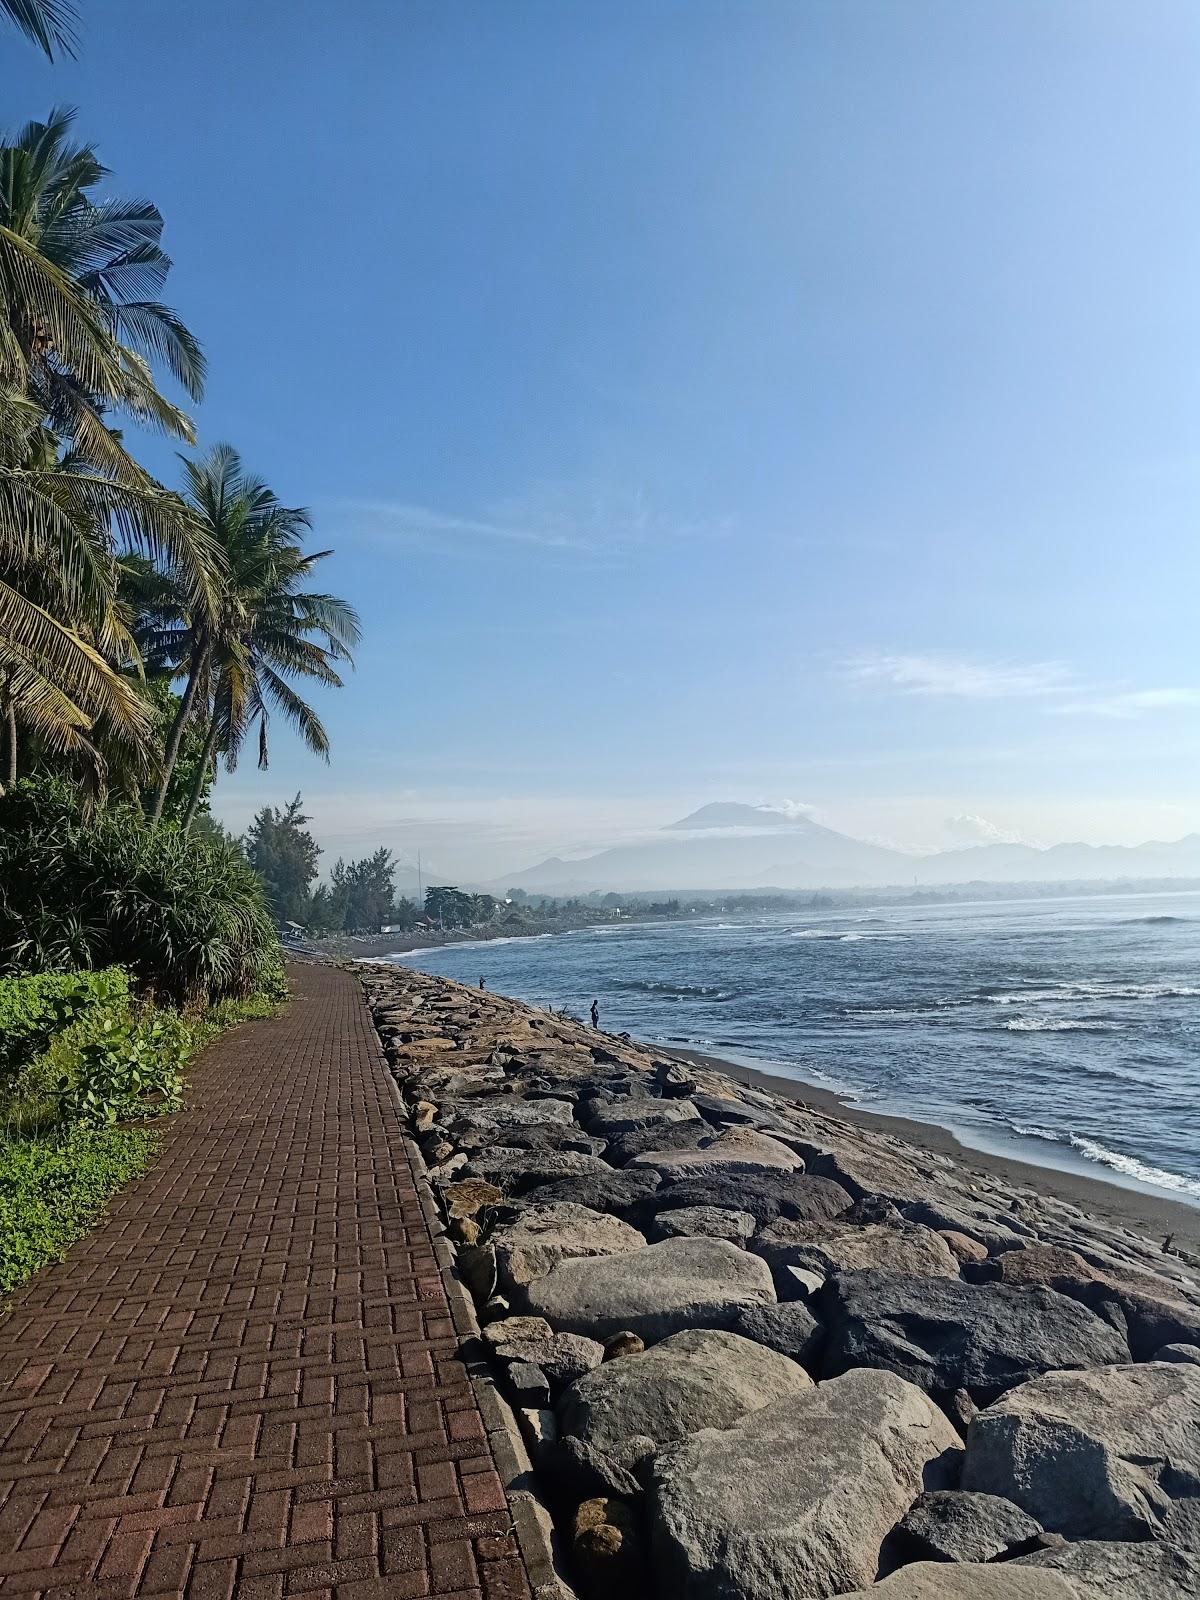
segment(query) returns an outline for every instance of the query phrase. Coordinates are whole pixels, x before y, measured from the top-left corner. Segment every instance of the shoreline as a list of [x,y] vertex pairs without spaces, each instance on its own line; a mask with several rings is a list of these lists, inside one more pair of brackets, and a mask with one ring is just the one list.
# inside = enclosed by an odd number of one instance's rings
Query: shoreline
[[951,1129],[896,1114],[863,1110],[833,1091],[799,1079],[709,1053],[678,1046],[650,1047],[721,1073],[742,1084],[764,1090],[844,1120],[847,1124],[900,1138],[917,1149],[950,1158],[963,1172],[989,1180],[996,1180],[1061,1200],[1104,1222],[1154,1240],[1173,1233],[1175,1246],[1190,1255],[1200,1256],[1200,1209],[1185,1202],[1081,1172],[1072,1172],[964,1144]]
[[[1132,1181],[1126,1183],[1108,1175],[1050,1164],[1002,1147],[1008,1142],[998,1133],[994,1150],[965,1142],[954,1130],[942,1124],[918,1120],[897,1112],[866,1110],[839,1092],[775,1069],[768,1062],[758,1065],[686,1046],[631,1037],[636,1044],[716,1070],[743,1084],[755,1086],[838,1117],[850,1125],[898,1137],[915,1148],[951,1158],[959,1168],[986,1181],[998,1180],[1061,1200],[1105,1222],[1160,1240],[1173,1233],[1175,1247],[1200,1259],[1200,1206]],[[388,956],[402,957],[453,943],[493,944],[497,939],[550,937],[580,929],[561,929],[486,935],[469,940],[445,937],[435,943],[390,949],[359,958],[386,962]],[[364,943],[385,944],[384,936]]]

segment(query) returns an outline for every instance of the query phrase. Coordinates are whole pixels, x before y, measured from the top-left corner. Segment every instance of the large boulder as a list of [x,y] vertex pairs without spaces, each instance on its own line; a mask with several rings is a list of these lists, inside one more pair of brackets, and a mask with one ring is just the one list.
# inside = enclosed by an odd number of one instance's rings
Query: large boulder
[[1200,1559],[1188,1552],[1160,1542],[1111,1542],[1083,1540],[1008,1561],[999,1569],[1017,1580],[1019,1575],[1032,1572],[1059,1577],[1071,1586],[1070,1592],[1081,1600],[1195,1600],[1200,1591]]
[[732,1331],[771,1349],[810,1369],[814,1368],[825,1332],[804,1303],[795,1301],[782,1304],[741,1307],[731,1325]]
[[710,1329],[691,1329],[672,1335],[639,1356],[608,1362],[582,1377],[564,1393],[559,1406],[560,1432],[578,1437],[628,1468],[661,1445],[677,1442],[705,1428],[727,1428],[761,1407],[813,1386],[808,1374],[792,1360],[738,1335]]
[[645,1247],[646,1238],[621,1219],[566,1202],[548,1205],[523,1207],[512,1221],[495,1228],[490,1241],[495,1251],[498,1288],[517,1304],[523,1297],[525,1288],[534,1278],[541,1277],[561,1260],[617,1254]]
[[1052,1372],[1022,1385],[970,1421],[963,1481],[966,1488],[1006,1496],[1055,1531],[1077,1539],[1143,1539],[1160,1533],[1173,1498],[1200,1495],[1200,1369],[1180,1364],[1156,1363],[1101,1367],[1079,1372]]
[[1163,1344],[1200,1341],[1200,1310],[1181,1288],[1163,1277],[1124,1268],[1100,1269],[1076,1252],[1061,1246],[1033,1244],[998,1256],[995,1265],[1005,1283],[1041,1283],[1080,1302],[1127,1330],[1129,1345],[1136,1360],[1149,1360]]
[[532,1153],[498,1146],[491,1150],[474,1154],[465,1175],[483,1178],[501,1188],[506,1195],[519,1196],[535,1187],[565,1178],[607,1174],[611,1170],[598,1155],[569,1151]]
[[911,1276],[868,1271],[838,1274],[821,1292],[819,1309],[828,1330],[824,1371],[831,1376],[859,1366],[887,1368],[941,1398],[965,1389],[978,1404],[988,1404],[1008,1390],[1046,1371],[1127,1361],[1129,1351],[1122,1335],[1076,1302],[1043,1288],[1018,1289],[1002,1285],[973,1286],[951,1278]]
[[889,1145],[857,1131],[852,1138],[845,1140],[820,1137],[795,1141],[805,1157],[807,1171],[838,1181],[856,1200],[880,1195],[900,1208],[922,1201],[928,1196],[930,1185],[929,1171]]
[[921,1223],[938,1231],[955,1231],[982,1244],[986,1251],[994,1253],[1018,1248],[1026,1241],[1023,1234],[982,1207],[968,1203],[957,1205],[947,1200],[933,1200],[927,1195],[900,1207],[906,1219]]
[[[654,1201],[655,1211],[705,1205],[748,1212],[761,1227],[782,1216],[796,1220],[822,1220],[838,1216],[849,1210],[853,1203],[847,1191],[833,1181],[804,1174],[762,1172],[752,1174],[714,1176],[702,1181],[675,1179],[656,1191]],[[625,1168],[626,1175],[650,1169]]]
[[484,1125],[505,1129],[550,1123],[569,1125],[573,1118],[573,1106],[569,1100],[546,1098],[533,1100],[514,1095],[498,1095],[484,1100],[476,1100],[467,1105],[458,1105],[446,1125],[452,1135],[471,1127]]
[[704,1237],[725,1239],[740,1246],[745,1246],[754,1233],[756,1225],[753,1216],[747,1212],[705,1205],[663,1211],[654,1219],[654,1232],[657,1238],[682,1237]]
[[1034,1538],[1042,1531],[1039,1523],[1014,1503],[997,1495],[969,1492],[935,1491],[922,1495],[907,1512],[888,1541],[905,1561],[990,1562]]
[[781,1218],[761,1231],[751,1247],[777,1272],[791,1266],[828,1276],[841,1271],[875,1269],[918,1276],[959,1277],[958,1261],[941,1235],[919,1224],[904,1222],[894,1224],[864,1223],[842,1220],[800,1223]]
[[695,1149],[714,1135],[711,1126],[699,1117],[669,1124],[656,1123],[651,1126],[609,1136],[605,1153],[607,1159],[616,1167],[624,1167],[636,1157],[648,1151],[662,1149]]
[[873,1580],[885,1536],[932,1475],[936,1480],[957,1452],[958,1438],[948,1421],[918,1389],[889,1373],[860,1370],[791,1396],[748,1416],[729,1431],[708,1430],[656,1454],[651,1465],[650,1512],[654,1573],[661,1594],[686,1596],[688,1600],[822,1600]]
[[[842,1596],[839,1600],[1093,1600],[1093,1591],[1083,1591],[1058,1573],[1035,1570],[1010,1562],[996,1565],[918,1562],[903,1568],[883,1581]],[[1113,1600],[1125,1600],[1125,1590],[1104,1591]]]
[[649,1203],[661,1181],[661,1175],[654,1170],[616,1171],[602,1162],[586,1173],[552,1179],[525,1190],[522,1197],[525,1204],[534,1205],[563,1202],[578,1204],[592,1210],[613,1215],[636,1225],[643,1214],[652,1215],[655,1207]]
[[699,1113],[689,1100],[681,1099],[663,1099],[627,1097],[613,1102],[589,1101],[578,1113],[589,1133],[607,1138],[646,1129],[699,1119]]
[[630,1168],[651,1167],[672,1178],[698,1180],[735,1174],[767,1172],[803,1172],[804,1159],[781,1141],[738,1124],[717,1135],[695,1149],[651,1149],[632,1158]]
[[562,1262],[527,1288],[529,1309],[546,1317],[557,1329],[603,1339],[622,1330],[632,1331],[650,1343],[689,1327],[727,1328],[742,1306],[772,1302],[775,1298],[769,1270],[761,1260],[724,1241],[678,1237],[621,1255]]

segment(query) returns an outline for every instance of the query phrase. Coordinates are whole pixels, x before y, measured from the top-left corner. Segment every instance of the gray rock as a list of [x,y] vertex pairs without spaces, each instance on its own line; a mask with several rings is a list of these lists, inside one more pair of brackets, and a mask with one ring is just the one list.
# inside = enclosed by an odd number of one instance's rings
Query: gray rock
[[923,1201],[928,1195],[931,1183],[928,1171],[888,1147],[872,1142],[870,1136],[859,1133],[853,1140],[845,1142],[823,1138],[800,1141],[798,1145],[804,1155],[808,1171],[838,1181],[856,1200],[879,1194],[901,1208]]
[[1145,1539],[1161,1532],[1172,1498],[1200,1495],[1200,1369],[1188,1365],[1161,1363],[1102,1367],[1080,1372],[1052,1372],[1021,1385],[974,1418],[968,1432],[963,1487],[1006,1496],[1041,1521],[1046,1528],[1076,1539]]
[[483,1340],[496,1349],[546,1341],[553,1337],[554,1331],[543,1317],[520,1315],[502,1317],[489,1323],[483,1331]]
[[925,1196],[902,1207],[902,1212],[906,1219],[921,1223],[938,1231],[954,1231],[980,1243],[990,1252],[997,1253],[1020,1247],[1025,1241],[1025,1236],[997,1217],[979,1208],[965,1206],[961,1207],[942,1201],[934,1202]]
[[606,1175],[612,1171],[600,1157],[573,1151],[535,1153],[498,1147],[490,1151],[477,1153],[471,1160],[467,1171],[470,1176],[483,1178],[501,1188],[506,1195],[519,1196],[535,1187],[563,1179]]
[[897,1224],[859,1224],[843,1220],[801,1223],[780,1219],[762,1230],[752,1245],[753,1252],[762,1256],[777,1274],[780,1268],[795,1267],[828,1276],[840,1271],[875,1269],[918,1276],[959,1277],[958,1261],[941,1235],[919,1224],[903,1221]]
[[599,1156],[606,1153],[606,1142],[602,1139],[590,1137],[575,1125],[565,1126],[555,1123],[545,1123],[498,1130],[492,1135],[483,1130],[474,1147],[474,1151],[490,1149],[527,1151],[539,1153],[576,1152]]
[[484,1100],[473,1100],[468,1106],[460,1105],[455,1108],[454,1115],[447,1122],[448,1131],[454,1136],[468,1127],[485,1125],[495,1129],[505,1129],[551,1123],[570,1125],[573,1119],[573,1107],[570,1101],[546,1098],[529,1100],[516,1095],[498,1095]]
[[802,1302],[746,1307],[740,1310],[731,1326],[732,1331],[810,1368],[814,1365],[824,1338],[824,1329]]
[[688,1236],[724,1239],[744,1247],[755,1232],[755,1219],[750,1213],[725,1209],[713,1206],[696,1206],[661,1212],[655,1219],[654,1232],[657,1238]]
[[957,1454],[957,1437],[946,1419],[919,1390],[888,1373],[859,1370],[795,1395],[750,1415],[729,1431],[708,1430],[656,1454],[651,1465],[650,1510],[654,1572],[661,1593],[701,1600],[777,1600],[782,1596],[821,1600],[873,1580],[885,1536],[932,1475]]
[[689,1100],[673,1098],[669,1099],[631,1098],[607,1104],[592,1102],[585,1109],[581,1107],[580,1114],[589,1133],[607,1138],[648,1128],[699,1119],[699,1113]]
[[1157,1362],[1168,1362],[1200,1366],[1200,1346],[1192,1344],[1175,1343],[1165,1345],[1155,1353],[1153,1360]]
[[551,1499],[574,1505],[582,1500],[601,1495],[617,1495],[636,1500],[642,1493],[641,1485],[630,1472],[584,1440],[560,1434],[552,1441],[547,1441],[534,1457],[534,1464]]
[[1200,1560],[1188,1553],[1159,1542],[1107,1542],[1086,1540],[1067,1544],[1055,1550],[1042,1551],[1004,1564],[1000,1570],[1006,1573],[1035,1572],[1057,1575],[1070,1585],[1070,1592],[1081,1600],[1193,1600],[1200,1591]]
[[708,1329],[691,1329],[672,1335],[639,1356],[607,1363],[582,1377],[563,1394],[558,1410],[561,1434],[579,1437],[630,1469],[651,1450],[681,1440],[705,1428],[728,1428],[752,1411],[813,1386],[811,1378],[794,1361],[736,1334]]
[[666,1097],[685,1097],[691,1095],[696,1086],[694,1077],[690,1069],[681,1061],[658,1061],[655,1068],[655,1082],[661,1094]]
[[609,1138],[605,1155],[613,1165],[624,1168],[638,1156],[650,1151],[662,1149],[676,1150],[697,1148],[713,1136],[713,1129],[705,1122],[699,1118],[670,1124],[656,1123],[652,1126],[614,1135]]
[[995,1495],[969,1492],[937,1491],[921,1495],[899,1523],[891,1539],[906,1561],[989,1562],[1034,1538],[1042,1531],[1039,1523],[1011,1501]]
[[496,1345],[496,1356],[503,1361],[528,1361],[539,1367],[549,1380],[552,1395],[556,1395],[582,1375],[598,1366],[604,1358],[604,1346],[581,1335],[559,1333],[544,1338]]
[[744,1127],[736,1126],[716,1135],[696,1150],[653,1149],[635,1156],[630,1163],[631,1168],[651,1166],[669,1178],[703,1180],[719,1176],[767,1171],[784,1172],[803,1172],[804,1159],[778,1140]]
[[497,1281],[500,1289],[517,1305],[527,1285],[535,1278],[542,1276],[561,1260],[615,1254],[645,1247],[645,1237],[620,1219],[567,1202],[540,1206],[526,1206],[519,1211],[514,1220],[497,1227],[489,1239],[496,1256]]
[[643,1214],[653,1215],[654,1207],[649,1204],[661,1181],[661,1175],[653,1170],[615,1171],[601,1162],[602,1170],[594,1170],[585,1175],[565,1177],[528,1189],[522,1198],[526,1204],[544,1204],[565,1201],[615,1216],[636,1225]]
[[[849,1210],[852,1204],[851,1196],[835,1182],[806,1174],[763,1173],[715,1177],[702,1181],[673,1181],[657,1190],[653,1204],[656,1211],[701,1205],[744,1211],[754,1216],[761,1227],[781,1216],[799,1220],[819,1220],[835,1217]],[[631,1176],[640,1169],[626,1167],[625,1175]]]
[[537,1410],[550,1407],[551,1397],[549,1381],[541,1367],[527,1360],[515,1360],[507,1367],[506,1378],[513,1395],[519,1406]]
[[[843,1596],[839,1600],[1092,1600],[1093,1591],[1082,1591],[1060,1574],[1027,1569],[1012,1561],[996,1565],[917,1562],[905,1567],[881,1582]],[[1124,1591],[1105,1591],[1110,1600],[1125,1600]]]
[[623,1255],[562,1262],[528,1287],[527,1298],[531,1311],[545,1316],[557,1329],[603,1339],[627,1328],[650,1343],[688,1327],[727,1327],[741,1306],[774,1301],[769,1271],[762,1261],[724,1241],[684,1238],[668,1240]]
[[972,1286],[956,1279],[906,1276],[880,1272],[854,1272],[833,1277],[820,1296],[820,1311],[828,1330],[824,1370],[831,1376],[857,1366],[882,1367],[902,1375],[935,1396],[965,1388],[977,1403],[988,1404],[1004,1392],[1046,1371],[1127,1361],[1129,1352],[1122,1336],[1082,1306],[1048,1289],[994,1285]]

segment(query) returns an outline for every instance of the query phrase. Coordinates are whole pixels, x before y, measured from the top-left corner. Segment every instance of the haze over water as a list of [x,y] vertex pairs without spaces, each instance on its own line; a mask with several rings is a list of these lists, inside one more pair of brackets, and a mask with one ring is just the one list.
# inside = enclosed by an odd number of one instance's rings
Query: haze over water
[[928,906],[899,906],[596,928],[578,933],[422,950],[396,959],[473,985],[483,975],[491,989],[542,1005],[567,1006],[580,1017],[597,996],[604,1029],[722,1054],[841,1092],[864,1107],[950,1127],[967,1143],[1164,1192],[1200,1206],[1200,892]]

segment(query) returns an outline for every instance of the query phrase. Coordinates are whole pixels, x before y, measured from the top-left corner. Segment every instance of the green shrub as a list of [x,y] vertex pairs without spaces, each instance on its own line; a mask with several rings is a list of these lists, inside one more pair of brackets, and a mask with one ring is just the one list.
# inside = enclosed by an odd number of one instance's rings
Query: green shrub
[[157,1135],[147,1128],[79,1127],[60,1138],[22,1140],[0,1147],[0,1295],[5,1295],[46,1263],[60,1259],[71,1243],[85,1234],[98,1218],[111,1195],[148,1168],[157,1147]]
[[182,1102],[182,1067],[195,1048],[192,1031],[177,1013],[151,1012],[142,1016],[107,1013],[85,1025],[85,1034],[74,1043],[75,1061],[57,1080],[60,1122],[100,1126],[151,1114],[164,1114],[179,1108]]
[[186,835],[175,824],[148,825],[133,805],[113,802],[86,817],[75,794],[60,781],[21,782],[0,798],[0,972],[60,971],[81,967],[125,966],[142,992],[182,1007],[284,992],[281,946],[259,881],[239,850],[225,841]]
[[18,978],[0,978],[0,1081],[11,1076],[48,1048],[52,1038],[94,1007],[129,1002],[129,979],[119,968],[97,972],[29,974]]

